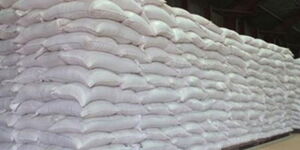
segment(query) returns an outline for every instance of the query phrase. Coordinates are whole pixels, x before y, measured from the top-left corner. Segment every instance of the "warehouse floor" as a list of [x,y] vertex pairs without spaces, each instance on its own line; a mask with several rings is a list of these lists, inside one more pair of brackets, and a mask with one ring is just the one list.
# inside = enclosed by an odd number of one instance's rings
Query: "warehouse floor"
[[300,134],[293,134],[289,136],[275,141],[264,144],[263,145],[248,149],[249,150],[300,150]]

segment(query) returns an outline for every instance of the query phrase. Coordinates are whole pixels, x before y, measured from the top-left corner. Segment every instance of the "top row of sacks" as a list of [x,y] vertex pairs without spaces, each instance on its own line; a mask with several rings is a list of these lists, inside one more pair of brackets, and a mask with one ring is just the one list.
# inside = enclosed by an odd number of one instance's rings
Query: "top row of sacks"
[[37,23],[54,20],[58,18],[75,19],[85,18],[106,19],[114,20],[132,28],[143,35],[150,36],[156,36],[158,35],[180,40],[185,38],[187,34],[195,33],[202,38],[210,39],[216,42],[224,43],[224,39],[232,39],[240,43],[246,43],[257,48],[266,48],[287,55],[294,56],[289,50],[268,43],[262,40],[256,39],[246,36],[242,36],[235,32],[224,28],[220,28],[206,19],[200,16],[192,14],[183,9],[171,7],[165,4],[165,0],[80,0],[42,0],[0,0],[0,8],[5,8],[0,11],[0,24],[14,23],[14,19],[20,25],[24,27]]
[[[151,35],[151,30],[144,26],[148,24],[148,19],[152,19],[159,20],[167,24],[171,27],[176,27],[175,15],[192,20],[187,23],[198,22],[196,23],[203,25],[207,25],[211,27],[212,31],[216,32],[220,34],[222,32],[219,28],[209,21],[199,16],[189,14],[189,13],[184,10],[177,8],[172,8],[166,5],[165,5],[163,1],[145,1],[139,3],[133,0],[85,0],[81,1],[59,0],[48,0],[44,1],[32,0],[25,0],[27,1],[20,0],[13,4],[11,8],[3,9],[1,14],[4,16],[10,11],[11,13],[15,13],[15,17],[22,17],[16,22],[23,26],[28,26],[35,23],[52,20],[56,18],[67,18],[71,19],[86,18],[109,19],[127,24],[135,26],[133,28],[146,35]],[[4,18],[0,20],[0,23],[5,23],[1,21],[8,20]],[[5,6],[4,3],[3,5],[0,0],[0,6]],[[135,25],[137,21],[140,25]],[[6,0],[2,0],[2,2]],[[13,15],[9,15],[12,17]]]

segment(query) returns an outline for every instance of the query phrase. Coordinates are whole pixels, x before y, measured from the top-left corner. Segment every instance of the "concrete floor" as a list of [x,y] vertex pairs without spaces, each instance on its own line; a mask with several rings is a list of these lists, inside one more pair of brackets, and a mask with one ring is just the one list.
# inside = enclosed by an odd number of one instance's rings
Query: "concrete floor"
[[250,150],[300,150],[300,134],[293,134],[289,136],[278,140],[261,145],[253,148],[247,149]]

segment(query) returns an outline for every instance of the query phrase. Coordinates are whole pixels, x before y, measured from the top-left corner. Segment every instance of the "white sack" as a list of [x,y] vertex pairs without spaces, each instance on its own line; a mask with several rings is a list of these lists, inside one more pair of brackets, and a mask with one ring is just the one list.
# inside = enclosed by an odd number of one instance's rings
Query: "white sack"
[[0,125],[3,126],[12,127],[21,117],[21,116],[11,112],[8,112],[4,113],[0,113]]
[[204,79],[216,81],[226,82],[228,79],[228,77],[223,73],[218,71],[211,70],[207,71],[202,71],[202,73],[197,76],[201,79]]
[[25,55],[29,55],[34,53],[40,50],[41,49],[43,49],[43,43],[47,40],[44,38],[40,38],[42,39],[36,39],[28,42],[23,45],[16,51],[17,53]]
[[59,57],[68,64],[73,65],[79,65],[90,69],[99,68],[106,69],[114,72],[121,73],[137,73],[141,72],[137,64],[133,61],[129,59],[124,58],[120,58],[116,56],[107,53],[91,51],[77,50],[74,50],[70,51],[63,51],[59,53]]
[[159,36],[155,37],[150,37],[146,36],[148,37],[143,37],[143,42],[142,40],[143,45],[142,46],[146,48],[152,47],[156,47],[160,48],[165,51],[169,53],[176,54],[181,54],[182,52],[183,51],[179,50],[175,44],[167,39],[167,38]]
[[207,96],[206,94],[202,89],[193,87],[187,87],[185,88],[180,89],[175,93],[178,93],[180,95],[181,99],[179,100],[184,101],[185,101],[189,99],[198,99],[202,100],[206,98]]
[[182,126],[187,132],[196,134],[200,134],[204,133],[204,131],[199,123],[185,123],[187,124],[183,124]]
[[149,115],[170,115],[171,113],[168,109],[168,107],[163,103],[152,103],[154,104],[149,104],[145,105],[146,110],[147,108],[148,114]]
[[187,148],[193,145],[198,145],[205,144],[206,142],[205,138],[203,138],[203,137],[199,135],[194,135],[196,136],[183,137],[173,138],[171,141],[173,144],[181,148]]
[[168,110],[174,114],[178,114],[182,113],[191,112],[192,110],[192,109],[185,105],[180,103],[174,102],[169,102],[171,103],[167,103],[166,105],[168,108]]
[[13,142],[13,129],[4,127],[0,127],[0,142],[3,143]]
[[0,3],[0,7],[3,8],[7,8],[12,6],[17,0],[1,0]]
[[203,101],[205,100],[203,100],[195,99],[191,99],[185,102],[186,107],[187,106],[191,109],[197,111],[206,111],[213,105],[214,101],[208,100]]
[[[151,36],[155,35],[153,28],[153,27],[150,26],[149,22],[146,18],[135,13],[129,11],[125,11],[126,15],[128,18],[121,23],[133,29],[139,33],[143,35]],[[128,0],[124,0],[122,1],[126,1]],[[127,6],[129,5],[127,4],[126,4]],[[130,0],[133,1],[135,0]]]
[[179,126],[173,126],[175,127],[170,127],[164,128],[161,130],[165,133],[164,134],[171,138],[178,137],[187,137],[192,135],[186,131],[183,127]]
[[1,66],[7,66],[11,67],[16,65],[16,63],[23,57],[18,54],[9,54],[11,55],[7,55],[2,57],[0,56],[1,57],[0,60]]
[[47,68],[59,66],[66,65],[66,63],[59,57],[59,53],[55,52],[48,52],[42,53],[44,52],[39,52],[37,53],[36,53],[26,56],[20,60],[17,64],[17,66],[22,67],[29,67],[27,68],[34,67],[43,67]]
[[[41,80],[40,75],[41,75],[47,71],[47,69],[46,68],[36,67],[32,67],[27,69],[27,68],[23,70],[24,69],[20,69],[21,71],[16,77],[12,79],[7,81],[8,82],[22,83],[23,84],[35,82],[40,82]],[[32,73],[33,71],[34,73],[34,74]]]
[[176,55],[171,55],[170,59],[171,60],[166,63],[166,64],[172,67],[173,68],[185,68],[193,66],[184,58],[184,57]]
[[164,0],[140,0],[140,3],[144,6],[145,5],[149,5],[150,4],[160,6],[166,3],[166,1]]
[[138,61],[140,63],[149,63],[151,62],[151,58],[148,56],[147,55],[140,47],[137,47],[133,45],[124,44],[120,44],[118,50],[118,55],[122,57],[128,58]]
[[47,50],[56,51],[66,50],[83,49],[93,51],[98,51],[105,52],[118,55],[119,53],[117,42],[112,39],[107,37],[97,37],[87,33],[83,32],[74,32],[76,33],[71,33],[59,34],[47,39],[47,40],[43,42],[43,46],[47,48]]
[[146,55],[150,58],[152,62],[160,62],[164,63],[169,61],[171,60],[170,56],[171,55],[161,49],[154,47],[149,47],[151,48],[146,48],[145,51]]
[[115,104],[116,108],[117,106],[118,114],[123,115],[144,115],[148,113],[147,109],[142,105],[138,104],[121,103],[120,103],[119,104]]
[[8,9],[1,9],[0,12],[0,24],[14,24],[19,18],[19,17],[16,12],[17,11],[11,8],[6,8]]
[[28,26],[32,24],[40,22],[40,20],[44,20],[48,21],[53,20],[56,18],[60,18],[75,19],[88,17],[100,19],[111,19],[117,21],[123,21],[127,18],[124,11],[117,5],[114,3],[110,1],[106,0],[89,0],[87,1],[72,1],[68,2],[60,3],[49,8],[44,10],[37,10],[31,11],[26,15],[18,21],[18,23],[24,26]]
[[57,121],[63,117],[57,116],[36,116],[26,115],[28,116],[24,116],[15,123],[13,127],[15,128],[13,129],[20,129],[18,130],[25,129],[32,129],[41,130],[45,131],[46,130],[50,127]]
[[115,114],[119,111],[117,107],[111,103],[110,102],[100,101],[94,101],[96,102],[92,102],[87,105],[82,109],[81,114],[80,112],[81,117],[87,118],[94,117],[100,117],[111,116]]
[[[70,21],[71,20],[63,19],[56,19],[58,20],[54,20],[54,21],[37,24],[32,25],[28,27],[21,31],[19,35],[16,37],[14,41],[17,43],[27,43],[27,42],[32,40],[41,38],[45,38],[59,34],[63,32],[63,30],[64,26],[68,24]],[[48,30],[45,30],[46,29]]]
[[0,69],[0,81],[12,79],[18,75],[18,70],[15,68],[8,68],[6,69]]
[[137,93],[137,96],[140,102],[142,102],[144,104],[150,103],[163,102],[171,102],[178,101],[180,98],[180,96],[176,91],[169,88],[155,88],[157,89],[148,90],[150,91],[145,91]]
[[176,25],[175,18],[174,16],[170,15],[167,11],[162,8],[158,6],[152,5],[145,5],[144,8],[144,12],[147,17],[148,18],[152,20],[159,20],[164,22],[170,26],[170,27],[174,27]]
[[45,9],[57,4],[64,2],[66,0],[46,0],[42,2],[38,0],[17,0],[16,3],[14,3],[12,7],[19,10],[24,10],[24,11],[28,10],[37,9]]
[[172,69],[174,68],[169,67],[166,65],[161,63],[155,62],[154,63],[148,64],[141,64],[141,66],[140,66],[142,71],[140,71],[144,74],[154,74],[168,76],[176,76],[177,74],[176,70]]
[[0,25],[0,38],[1,40],[5,40],[14,38],[18,35],[20,30],[21,30],[21,28],[15,25],[11,25],[4,24]]
[[113,117],[95,118],[83,120],[78,118],[67,118],[59,121],[50,128],[49,129],[50,131],[59,133],[62,132],[83,133],[87,133],[99,131],[104,132],[111,132],[120,130],[131,129],[137,127],[140,121],[140,117],[130,116],[111,116]]
[[10,110],[10,102],[11,102],[13,98],[11,97],[2,97],[4,98],[0,98],[0,111],[3,111]]
[[36,113],[36,109],[37,110],[44,105],[44,103],[39,101],[30,100],[25,102],[24,102],[20,104],[16,109],[15,107],[13,111],[17,114],[23,115],[28,114],[34,114]]
[[0,86],[0,97],[10,97],[15,96],[15,91],[13,89],[16,87],[12,84],[7,84],[4,86]]
[[100,19],[80,18],[82,19],[75,20],[69,23],[64,27],[63,28],[64,31],[71,32],[87,32],[93,34],[97,36],[106,36],[116,40],[119,43],[127,44],[131,43],[136,44],[136,45],[140,43],[141,37],[136,31],[117,22],[109,20],[101,19]]
[[178,148],[170,143],[168,143],[165,141],[154,140],[152,141],[149,140],[142,142],[142,148],[143,146],[142,150],[179,150]]
[[1,47],[0,51],[0,55],[5,55],[14,53],[20,46],[20,45],[15,44],[13,40],[11,39],[9,40],[1,40],[0,43],[0,47]]
[[195,39],[196,38],[198,38],[193,36],[192,35],[192,34],[184,32],[182,29],[178,28],[173,28],[172,31],[173,29],[174,36],[172,40],[173,42],[178,43],[188,43],[192,42],[197,43]]
[[120,89],[127,89],[137,91],[142,91],[149,90],[154,88],[155,87],[147,83],[146,79],[140,76],[131,74],[123,74],[125,75],[121,75],[121,79],[122,83],[120,87],[122,88]]
[[125,130],[121,131],[117,131],[112,133],[113,138],[114,136],[112,143],[115,144],[135,144],[141,142],[145,139],[146,139],[146,135],[142,132],[135,130]]
[[156,87],[170,87],[171,85],[171,77],[158,75],[150,74],[148,76],[148,74],[144,76],[148,83],[155,86]]
[[56,67],[48,70],[42,73],[39,77],[41,79],[45,81],[52,81],[66,83],[79,82],[89,87],[97,86],[98,85],[113,86],[117,86],[121,84],[121,78],[116,74],[107,70],[99,69],[88,70],[82,67],[78,66],[59,66],[61,67]]
[[154,31],[156,36],[161,36],[165,37],[169,39],[173,39],[174,35],[173,31],[169,25],[162,21],[157,20],[154,20],[150,21],[150,24]]
[[45,103],[37,109],[33,110],[36,111],[36,114],[47,115],[65,115],[76,116],[80,116],[81,111],[82,113],[82,108],[77,102],[68,100],[59,99],[57,100],[53,100],[49,102]]
[[178,124],[178,123],[175,117],[164,115],[148,115],[146,116],[142,116],[141,121],[139,125],[139,126],[141,129],[152,128],[160,128],[172,126]]

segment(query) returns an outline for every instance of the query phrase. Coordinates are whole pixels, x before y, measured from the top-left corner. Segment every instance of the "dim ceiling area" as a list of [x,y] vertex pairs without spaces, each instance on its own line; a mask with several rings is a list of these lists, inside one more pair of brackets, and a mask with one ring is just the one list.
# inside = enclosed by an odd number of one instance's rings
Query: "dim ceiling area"
[[300,0],[167,0],[167,3],[172,6],[184,8],[192,13],[198,14],[210,20],[219,26],[228,28],[236,31],[241,34],[250,35],[250,36],[263,39],[268,42],[274,43],[278,45],[290,48],[294,54],[296,58],[300,58]]

